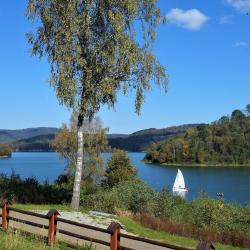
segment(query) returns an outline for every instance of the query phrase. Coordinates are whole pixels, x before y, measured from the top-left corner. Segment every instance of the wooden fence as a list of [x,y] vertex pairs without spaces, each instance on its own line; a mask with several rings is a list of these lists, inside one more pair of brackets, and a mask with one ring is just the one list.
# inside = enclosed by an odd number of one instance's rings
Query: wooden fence
[[[56,237],[57,232],[63,235],[65,235],[79,239],[103,245],[108,247],[112,250],[137,250],[135,249],[129,248],[121,245],[122,238],[147,243],[154,246],[163,247],[167,249],[180,250],[191,250],[190,248],[186,248],[152,240],[121,233],[122,228],[120,224],[115,222],[112,222],[107,229],[100,228],[95,226],[85,224],[61,218],[59,213],[56,209],[52,209],[45,215],[29,211],[13,208],[9,202],[2,202],[2,213],[0,217],[2,217],[2,222],[1,226],[3,230],[7,230],[9,226],[9,221],[11,220],[17,222],[35,227],[40,228],[47,230],[48,236],[46,237],[48,245],[52,245],[55,243]],[[60,224],[60,222],[78,227],[92,230],[96,232],[101,232],[110,235],[110,240],[109,242],[99,239],[92,238],[57,228],[58,221]],[[10,216],[10,211],[39,218],[48,220],[47,225],[42,224]],[[195,250],[206,250],[215,249],[210,242],[205,242],[201,241]]]

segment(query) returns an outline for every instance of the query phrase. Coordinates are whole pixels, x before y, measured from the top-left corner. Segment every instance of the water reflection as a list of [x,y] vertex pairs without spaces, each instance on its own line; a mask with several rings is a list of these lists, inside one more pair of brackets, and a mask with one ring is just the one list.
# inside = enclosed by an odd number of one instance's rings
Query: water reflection
[[184,200],[186,197],[187,192],[185,191],[173,191],[173,195],[182,197]]

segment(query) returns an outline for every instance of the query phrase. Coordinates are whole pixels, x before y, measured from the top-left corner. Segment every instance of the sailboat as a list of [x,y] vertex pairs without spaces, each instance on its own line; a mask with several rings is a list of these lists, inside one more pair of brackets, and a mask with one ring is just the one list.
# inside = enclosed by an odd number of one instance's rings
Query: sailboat
[[181,170],[178,169],[178,170],[175,180],[173,187],[173,192],[187,192],[188,190],[185,185],[185,183],[183,175],[181,171]]

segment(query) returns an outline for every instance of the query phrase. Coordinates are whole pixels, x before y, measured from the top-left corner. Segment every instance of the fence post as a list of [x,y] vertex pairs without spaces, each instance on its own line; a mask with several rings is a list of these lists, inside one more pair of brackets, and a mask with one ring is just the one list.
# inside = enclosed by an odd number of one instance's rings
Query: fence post
[[9,212],[9,208],[11,204],[11,203],[7,201],[3,201],[2,204],[2,227],[5,231],[6,230],[8,229],[9,219],[8,220]]
[[196,248],[196,250],[215,250],[215,248],[210,241],[200,241]]
[[57,223],[57,216],[60,215],[58,211],[54,209],[52,209],[47,213],[47,217],[49,220],[48,237],[48,245],[52,245],[54,244],[56,239]]
[[115,222],[113,222],[109,225],[108,230],[109,231],[111,235],[110,246],[110,250],[120,250],[120,231],[122,228],[120,224]]

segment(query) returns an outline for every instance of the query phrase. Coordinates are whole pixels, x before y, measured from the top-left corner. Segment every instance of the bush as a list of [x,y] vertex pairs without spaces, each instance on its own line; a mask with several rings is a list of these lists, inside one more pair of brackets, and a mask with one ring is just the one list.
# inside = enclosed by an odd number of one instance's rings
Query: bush
[[154,203],[154,198],[157,192],[153,190],[148,186],[139,180],[123,182],[118,186],[115,186],[110,189],[104,189],[100,188],[97,192],[91,195],[87,196],[83,196],[81,202],[82,205],[92,209],[113,213],[115,213],[119,210],[128,210],[134,213],[143,212],[149,212],[153,211]]
[[12,202],[23,203],[46,204],[58,204],[67,203],[70,201],[72,193],[72,187],[69,185],[64,185],[50,184],[47,182],[40,184],[34,177],[30,177],[25,179],[21,179],[19,175],[17,175],[13,172],[10,178],[3,174],[0,175],[0,196],[2,199],[6,199]]

